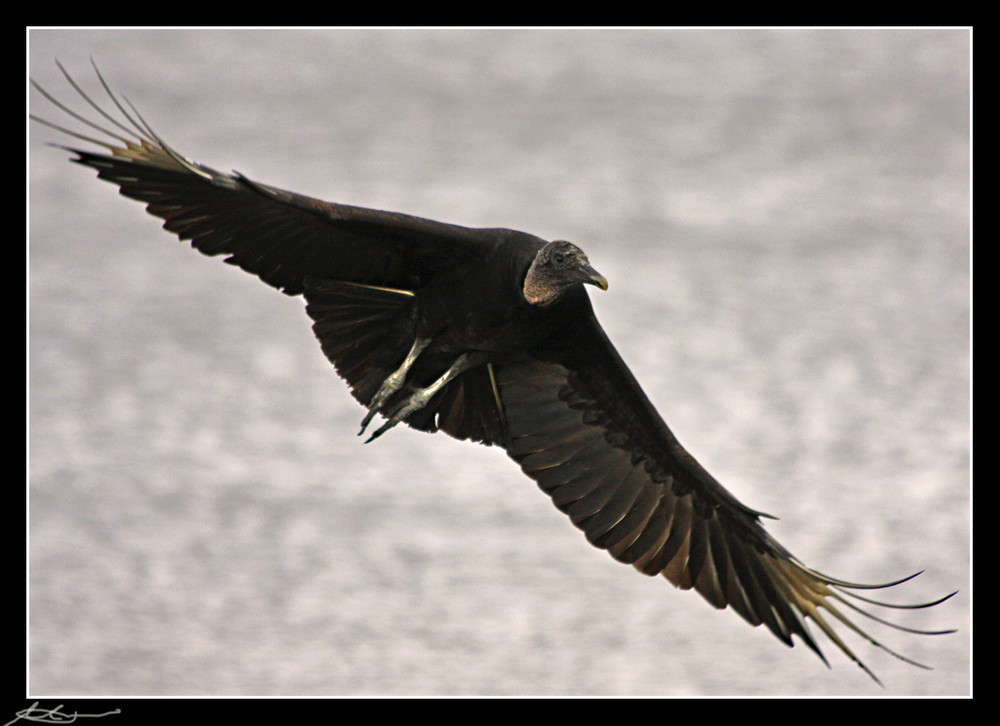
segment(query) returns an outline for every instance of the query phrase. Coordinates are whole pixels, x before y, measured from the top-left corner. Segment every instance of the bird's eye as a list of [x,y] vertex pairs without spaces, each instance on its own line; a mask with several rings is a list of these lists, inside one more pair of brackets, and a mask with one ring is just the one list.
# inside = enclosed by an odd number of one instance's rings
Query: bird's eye
[[555,264],[561,266],[565,263],[565,255],[561,252],[557,252],[554,256],[553,260],[554,260]]

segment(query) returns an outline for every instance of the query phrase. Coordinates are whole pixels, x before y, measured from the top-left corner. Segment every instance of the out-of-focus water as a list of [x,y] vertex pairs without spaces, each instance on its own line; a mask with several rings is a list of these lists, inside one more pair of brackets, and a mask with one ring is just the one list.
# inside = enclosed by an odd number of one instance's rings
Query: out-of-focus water
[[[592,297],[605,328],[681,442],[743,502],[781,517],[767,527],[806,564],[849,580],[882,581],[925,569],[896,599],[923,600],[962,589],[951,603],[905,620],[919,627],[959,627],[956,635],[929,638],[874,630],[887,642],[935,669],[926,672],[854,643],[886,685],[884,692],[829,647],[830,671],[803,646],[792,649],[660,578],[645,578],[592,547],[501,452],[401,429],[367,447],[355,436],[362,414],[315,345],[301,303],[161,232],[156,220],[43,142],[64,140],[36,125],[30,137],[30,613],[29,692],[38,695],[964,695],[970,689],[969,274],[969,36],[964,30],[592,31],[31,31],[32,77],[69,99],[54,58],[95,91],[89,56],[172,146],[206,164],[318,197],[476,226],[504,226],[579,243],[612,285]],[[32,112],[58,115],[32,92]]]

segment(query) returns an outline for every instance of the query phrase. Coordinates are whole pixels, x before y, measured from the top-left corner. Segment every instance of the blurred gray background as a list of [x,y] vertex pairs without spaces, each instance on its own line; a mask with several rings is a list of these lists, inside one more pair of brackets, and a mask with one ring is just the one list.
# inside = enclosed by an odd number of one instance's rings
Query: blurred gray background
[[[65,140],[37,124],[30,128],[29,692],[34,695],[966,695],[970,687],[970,244],[969,33],[946,30],[522,30],[31,31],[30,75],[66,100],[74,96],[52,62],[57,58],[96,96],[90,56],[170,145],[201,162],[313,196],[475,226],[503,226],[579,243],[612,286],[591,295],[603,324],[664,418],[691,452],[746,504],[781,517],[766,527],[808,565],[848,580],[883,581],[925,569],[892,599],[919,601],[962,590],[947,606],[900,616],[915,627],[958,627],[958,634],[931,638],[865,627],[934,671],[918,670],[852,639],[858,653],[887,685],[883,691],[829,646],[830,670],[801,644],[793,649],[660,579],[641,576],[590,545],[501,451],[401,429],[366,447],[356,435],[362,413],[315,344],[301,304],[159,230],[159,222],[45,142]],[[54,119],[61,115],[32,90],[31,110]]]

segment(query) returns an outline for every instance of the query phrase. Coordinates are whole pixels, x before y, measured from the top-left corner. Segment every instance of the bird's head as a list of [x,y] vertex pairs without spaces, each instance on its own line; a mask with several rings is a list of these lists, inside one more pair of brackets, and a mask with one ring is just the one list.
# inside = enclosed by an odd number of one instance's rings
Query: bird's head
[[592,284],[604,290],[608,290],[608,282],[604,277],[591,267],[588,258],[581,249],[567,241],[557,240],[548,243],[538,251],[526,275],[523,288],[524,298],[532,305],[543,307],[552,303],[569,288],[579,284]]

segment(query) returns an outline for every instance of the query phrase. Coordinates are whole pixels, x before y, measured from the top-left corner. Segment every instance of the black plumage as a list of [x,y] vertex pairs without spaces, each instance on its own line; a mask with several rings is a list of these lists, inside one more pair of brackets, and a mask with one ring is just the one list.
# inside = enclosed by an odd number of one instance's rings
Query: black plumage
[[325,202],[255,182],[239,174],[223,174],[179,155],[162,141],[131,106],[121,103],[100,78],[121,119],[98,107],[66,73],[69,82],[110,127],[103,128],[72,111],[35,84],[49,101],[109,139],[90,138],[33,116],[35,120],[106,149],[110,154],[71,149],[76,162],[94,169],[124,195],[143,202],[165,228],[207,255],[217,255],[290,295],[303,295],[321,349],[367,411],[362,433],[378,413],[385,419],[369,441],[399,423],[503,448],[595,545],[647,575],[661,574],[681,589],[695,589],[716,608],[731,607],[753,626],[763,624],[789,646],[795,635],[823,657],[805,622],[811,619],[842,651],[874,677],[826,621],[831,616],[875,646],[889,650],[853,625],[843,610],[859,608],[845,597],[852,590],[897,585],[860,585],[827,577],[803,565],[765,531],[758,512],[740,503],[683,449],[647,398],[596,319],[584,285],[608,287],[577,246],[506,229],[475,229],[399,214]]

